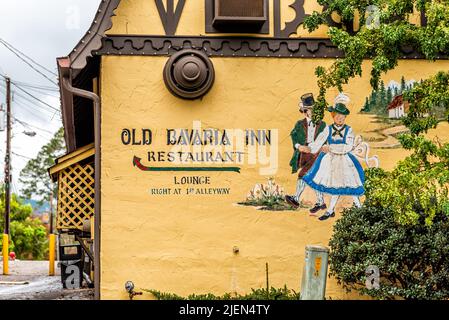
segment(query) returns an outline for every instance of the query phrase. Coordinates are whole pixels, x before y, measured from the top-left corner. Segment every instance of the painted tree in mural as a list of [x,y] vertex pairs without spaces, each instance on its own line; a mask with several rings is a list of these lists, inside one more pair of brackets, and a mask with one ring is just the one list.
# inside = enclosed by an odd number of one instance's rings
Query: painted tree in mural
[[373,89],[369,97],[367,97],[364,105],[361,110],[361,112],[371,113],[381,115],[386,115],[388,111],[388,106],[393,100],[396,96],[401,95],[413,87],[417,83],[411,83],[407,84],[404,77],[402,77],[399,87],[396,83],[385,85],[385,83],[381,80],[379,85],[377,89]]
[[[364,293],[379,298],[390,299],[400,297],[411,299],[449,299],[449,244],[447,236],[449,232],[449,170],[449,144],[427,140],[424,135],[429,129],[435,128],[442,119],[449,122],[449,70],[443,70],[436,75],[417,84],[412,88],[407,88],[403,79],[400,91],[404,91],[404,99],[410,103],[410,109],[403,122],[410,130],[409,134],[401,135],[400,140],[404,148],[411,151],[411,155],[401,162],[390,173],[380,169],[367,171],[366,200],[363,208],[347,210],[336,224],[331,241],[331,273],[349,289],[365,287],[366,268],[372,264],[380,268],[380,289],[360,289]],[[449,0],[353,0],[319,0],[327,9],[320,13],[316,12],[306,19],[305,26],[311,31],[326,23],[333,11],[341,17],[343,26],[350,25],[356,16],[360,17],[361,26],[358,32],[330,27],[329,34],[332,42],[345,53],[345,58],[339,59],[329,68],[320,67],[316,69],[320,91],[319,102],[321,107],[314,115],[315,119],[322,118],[326,105],[325,96],[328,89],[335,87],[340,90],[354,77],[362,75],[362,63],[365,58],[372,59],[371,84],[374,90],[372,100],[379,101],[381,75],[397,66],[403,49],[414,48],[425,58],[432,61],[440,55],[449,55]],[[414,12],[425,12],[424,26],[414,25],[409,21]],[[375,12],[373,16],[358,13]]]
[[61,128],[48,143],[44,145],[36,157],[28,162],[24,169],[21,172],[19,180],[23,186],[21,191],[23,196],[28,199],[35,199],[41,202],[41,203],[50,201],[50,195],[52,191],[54,196],[56,199],[56,187],[50,179],[48,172],[48,168],[54,165],[54,159],[55,159],[63,155],[65,151],[64,132],[62,128]]

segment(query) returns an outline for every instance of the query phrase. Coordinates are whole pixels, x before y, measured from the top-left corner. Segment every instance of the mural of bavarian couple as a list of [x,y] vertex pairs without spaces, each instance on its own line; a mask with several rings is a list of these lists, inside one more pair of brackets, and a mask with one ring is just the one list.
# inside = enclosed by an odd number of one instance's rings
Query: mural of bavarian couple
[[[365,174],[361,161],[368,166],[374,162],[374,167],[379,165],[377,157],[368,158],[369,146],[362,140],[361,136],[356,136],[352,128],[346,122],[350,112],[348,108],[349,97],[342,92],[335,98],[333,106],[329,106],[327,111],[332,115],[333,123],[328,125],[323,120],[315,124],[312,119],[313,110],[315,106],[315,100],[312,92],[302,95],[299,105],[299,110],[303,117],[296,124],[290,135],[294,152],[290,164],[293,174],[298,174],[296,192],[291,195],[284,195],[283,189],[275,183],[273,179],[269,180],[268,184],[256,186],[248,195],[246,204],[257,203],[257,199],[271,199],[264,203],[263,209],[270,210],[296,210],[300,208],[306,208],[302,204],[303,192],[307,186],[314,190],[316,197],[315,205],[309,211],[311,216],[319,216],[319,220],[323,221],[335,217],[335,211],[338,203],[342,196],[351,196],[355,206],[360,207],[362,203],[360,197],[364,195]],[[329,204],[325,203],[324,195],[330,196]],[[281,201],[287,205],[278,205]],[[277,201],[277,205],[272,205]]]
[[[315,124],[312,120],[312,114],[315,103],[312,93],[301,96],[300,110],[306,117],[302,120],[298,121],[291,134],[294,152],[290,165],[293,173],[299,172],[295,195],[288,195],[284,198],[294,209],[299,207],[302,194],[307,185],[314,189],[317,198],[315,206],[309,210],[312,216],[322,210],[326,210],[324,214],[319,217],[321,221],[335,216],[335,209],[340,196],[353,196],[355,206],[361,206],[360,198],[364,193],[364,186],[365,178],[362,166],[356,157],[351,153],[354,149],[355,136],[351,127],[346,124],[346,119],[350,112],[346,105],[350,101],[343,93],[337,97],[334,106],[329,107],[334,123],[327,125],[322,121]],[[323,193],[331,195],[329,206],[324,201]]]

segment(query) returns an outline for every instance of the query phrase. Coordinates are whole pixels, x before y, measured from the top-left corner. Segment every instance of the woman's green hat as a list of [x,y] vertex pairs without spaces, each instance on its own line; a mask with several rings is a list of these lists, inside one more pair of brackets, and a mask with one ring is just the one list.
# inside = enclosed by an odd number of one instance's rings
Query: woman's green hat
[[329,112],[333,112],[344,115],[346,116],[350,114],[350,110],[342,103],[338,103],[334,106],[330,106],[328,109]]

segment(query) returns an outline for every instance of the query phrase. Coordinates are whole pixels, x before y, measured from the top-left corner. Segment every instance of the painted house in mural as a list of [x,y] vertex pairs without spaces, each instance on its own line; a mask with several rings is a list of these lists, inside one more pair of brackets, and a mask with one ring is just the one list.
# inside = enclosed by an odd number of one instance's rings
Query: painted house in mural
[[[91,28],[67,57],[58,58],[63,123],[68,154],[58,160],[49,173],[59,185],[57,227],[59,232],[75,234],[91,264],[85,272],[95,283],[96,299],[129,299],[124,287],[127,281],[133,281],[136,287],[187,295],[193,293],[247,293],[266,284],[265,265],[269,264],[270,286],[299,289],[305,257],[305,246],[309,244],[328,244],[335,219],[320,221],[303,210],[288,210],[284,202],[268,211],[246,204],[247,197],[263,192],[272,192],[277,199],[295,191],[297,179],[289,164],[294,150],[289,133],[303,117],[297,105],[304,93],[318,93],[314,71],[317,66],[328,66],[343,54],[327,39],[325,26],[310,34],[301,27],[305,15],[322,9],[315,1],[257,0],[247,1],[191,0],[102,0]],[[433,63],[415,58],[416,53],[407,51],[393,74],[385,74],[385,83],[402,75],[408,78],[425,77],[449,66],[448,61],[440,59]],[[357,109],[371,90],[367,74],[345,86],[345,92],[350,98],[347,107],[352,111],[348,121],[357,135],[367,128],[366,116],[358,116]],[[325,296],[343,299],[350,296],[330,277]],[[306,204],[315,200],[313,191],[307,189],[304,195]],[[367,145],[357,138],[356,148],[367,150]],[[339,92],[332,91],[328,98],[331,102]],[[422,18],[417,13],[413,22],[419,24]],[[332,118],[327,114],[324,120],[328,125]],[[152,298],[144,294],[141,299]]]
[[388,106],[388,115],[390,119],[399,119],[406,116],[409,109],[409,102],[404,102],[403,99],[403,95],[397,95],[393,100]]

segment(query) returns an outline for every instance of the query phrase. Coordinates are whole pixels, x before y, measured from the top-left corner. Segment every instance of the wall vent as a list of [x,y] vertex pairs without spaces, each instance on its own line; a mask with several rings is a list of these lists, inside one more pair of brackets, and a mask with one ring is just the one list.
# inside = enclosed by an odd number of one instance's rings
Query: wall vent
[[268,0],[206,0],[206,32],[214,33],[218,32],[247,33],[268,33],[269,22],[268,24],[268,10],[269,12]]

